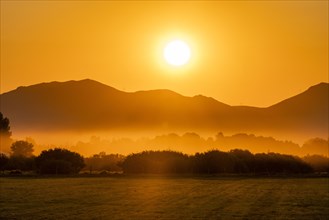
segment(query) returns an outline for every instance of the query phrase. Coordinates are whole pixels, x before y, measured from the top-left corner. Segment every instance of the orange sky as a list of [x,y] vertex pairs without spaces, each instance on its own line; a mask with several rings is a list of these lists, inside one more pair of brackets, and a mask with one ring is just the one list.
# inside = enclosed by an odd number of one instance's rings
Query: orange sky
[[[198,2],[148,2],[69,1],[1,1],[1,93],[14,89],[18,86],[34,84],[46,81],[61,81],[89,78],[99,81],[125,91],[145,90],[163,88],[170,89],[182,94],[190,96],[201,94],[212,97],[231,105],[241,105],[268,106],[303,91],[309,87],[322,81],[328,82],[328,1],[284,1],[248,2],[240,1],[230,2],[220,1]],[[188,65],[177,68],[169,67],[162,58],[162,51],[164,43],[177,38],[185,41],[191,46],[192,57]]]

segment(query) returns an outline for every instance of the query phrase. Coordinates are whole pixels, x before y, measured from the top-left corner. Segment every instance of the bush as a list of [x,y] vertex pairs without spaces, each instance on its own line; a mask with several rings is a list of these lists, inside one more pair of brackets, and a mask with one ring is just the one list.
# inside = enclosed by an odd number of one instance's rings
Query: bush
[[36,163],[38,170],[41,174],[74,174],[79,173],[80,170],[85,166],[83,157],[79,154],[65,149],[55,148],[56,149],[51,149],[46,151],[42,151],[42,153],[37,157],[36,158]]
[[122,168],[125,173],[185,173],[189,172],[190,167],[189,162],[189,157],[186,155],[178,152],[170,151],[145,151],[140,153],[128,155],[125,160],[121,164]]

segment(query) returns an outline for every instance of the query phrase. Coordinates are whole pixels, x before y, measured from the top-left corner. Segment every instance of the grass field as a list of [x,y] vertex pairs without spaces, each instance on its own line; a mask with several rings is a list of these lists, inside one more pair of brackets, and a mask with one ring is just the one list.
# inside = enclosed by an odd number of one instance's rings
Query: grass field
[[329,219],[329,178],[213,178],[135,177],[98,178],[0,178],[0,219],[136,219],[243,219]]

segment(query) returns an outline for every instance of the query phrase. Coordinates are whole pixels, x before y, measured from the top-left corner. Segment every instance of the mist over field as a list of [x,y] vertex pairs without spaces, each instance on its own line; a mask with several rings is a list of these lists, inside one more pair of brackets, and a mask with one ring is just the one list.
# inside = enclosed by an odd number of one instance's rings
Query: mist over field
[[[328,140],[317,138],[310,139],[301,144],[290,141],[273,139],[273,137],[256,136],[252,134],[245,134],[243,133],[231,135],[226,135],[220,132],[214,136],[206,137],[208,136],[203,137],[196,133],[192,132],[189,132],[181,134],[172,133],[147,137],[146,136],[133,138],[123,137],[104,138],[97,136],[85,137],[84,140],[74,141],[60,142],[56,145],[57,138],[62,136],[54,135],[56,137],[53,141],[49,137],[44,144],[38,142],[34,139],[30,137],[21,139],[34,143],[35,154],[39,154],[43,150],[55,147],[63,147],[80,153],[85,156],[90,156],[101,152],[105,152],[109,154],[119,154],[126,155],[139,152],[146,150],[173,150],[189,154],[193,154],[197,152],[202,152],[213,149],[218,149],[222,151],[228,151],[234,149],[243,149],[248,150],[254,153],[260,153],[275,152],[285,154],[291,154],[299,156],[303,156],[315,154],[328,156]],[[67,137],[69,140],[73,136]]]
[[[328,102],[329,87],[328,83],[321,83],[311,87],[302,93],[266,108],[259,108],[243,106],[230,106],[209,97],[201,96],[187,97],[168,90],[141,91],[133,93],[124,92],[92,80],[44,83],[20,88],[1,95],[1,110],[5,116],[9,118],[13,137],[17,139],[24,139],[28,137],[35,142],[37,153],[52,146],[59,146],[77,151],[85,155],[90,155],[101,152],[126,154],[144,150],[161,150],[170,149],[190,154],[211,149],[219,149],[225,151],[236,148],[247,149],[253,152],[276,152],[303,156],[307,154],[318,154],[327,155],[326,145],[328,138]],[[320,141],[314,145],[320,145],[320,147],[303,147],[317,137]],[[2,151],[9,153],[10,145],[2,146]]]

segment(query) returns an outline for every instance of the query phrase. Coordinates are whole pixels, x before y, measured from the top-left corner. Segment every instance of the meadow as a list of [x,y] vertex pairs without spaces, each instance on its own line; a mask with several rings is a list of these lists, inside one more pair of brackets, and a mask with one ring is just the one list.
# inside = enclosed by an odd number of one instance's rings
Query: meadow
[[40,177],[32,178],[8,177],[0,178],[0,219],[328,219],[329,213],[329,178],[270,178],[214,177],[176,177],[154,176],[126,176],[124,177],[86,177],[46,178]]

